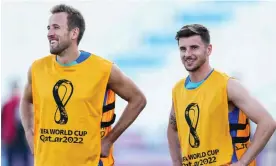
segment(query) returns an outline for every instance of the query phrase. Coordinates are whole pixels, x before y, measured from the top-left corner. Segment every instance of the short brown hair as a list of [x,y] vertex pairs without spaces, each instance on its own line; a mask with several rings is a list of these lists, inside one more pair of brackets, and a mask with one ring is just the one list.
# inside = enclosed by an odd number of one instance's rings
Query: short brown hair
[[209,31],[205,26],[198,24],[189,24],[191,25],[186,25],[181,28],[177,33],[175,39],[179,41],[179,39],[183,37],[184,38],[193,36],[197,35],[201,37],[202,41],[207,44],[210,44],[210,36]]
[[79,35],[77,40],[77,44],[79,44],[83,36],[85,29],[85,21],[81,13],[76,9],[70,6],[64,4],[60,4],[55,6],[51,9],[51,13],[54,14],[64,12],[68,14],[67,20],[68,22],[68,30],[71,30],[77,27],[78,29],[79,27]]

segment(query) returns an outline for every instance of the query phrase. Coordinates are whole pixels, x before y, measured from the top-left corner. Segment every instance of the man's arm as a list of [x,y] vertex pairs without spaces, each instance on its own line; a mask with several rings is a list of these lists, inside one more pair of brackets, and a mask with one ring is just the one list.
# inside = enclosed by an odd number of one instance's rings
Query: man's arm
[[135,85],[133,81],[131,80],[120,71],[119,68],[114,65],[113,64],[108,84],[109,88],[112,90],[128,103],[123,113],[118,121],[114,127],[110,132],[105,138],[109,140],[113,144],[117,139],[134,121],[135,120],[146,105],[146,99],[145,97],[139,88]]
[[33,153],[33,112],[32,105],[33,101],[32,94],[32,86],[31,73],[31,69],[29,69],[28,74],[28,80],[26,85],[25,86],[23,94],[21,101],[20,112],[21,119],[23,127],[24,128],[26,137],[32,153]]
[[169,145],[170,154],[173,162],[173,166],[181,166],[182,164],[181,153],[181,149],[180,145],[177,131],[177,127],[175,113],[173,103],[172,106],[169,121],[167,132],[167,136]]
[[228,82],[227,90],[228,94],[228,98],[230,102],[231,101],[246,114],[248,118],[257,124],[257,128],[253,138],[252,143],[240,160],[241,164],[248,165],[251,161],[255,159],[256,157],[265,146],[274,132],[276,128],[276,123],[273,119],[272,117],[262,105],[255,98],[251,96],[247,90],[236,80],[232,79],[231,78]]

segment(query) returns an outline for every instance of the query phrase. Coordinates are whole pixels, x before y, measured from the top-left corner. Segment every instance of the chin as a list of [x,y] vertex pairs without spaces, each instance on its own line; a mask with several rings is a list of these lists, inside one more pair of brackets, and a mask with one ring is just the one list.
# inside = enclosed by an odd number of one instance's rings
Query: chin
[[56,55],[56,53],[52,51],[50,51],[50,53]]
[[49,52],[54,55],[59,55],[59,53],[55,52]]
[[192,67],[186,67],[185,65],[185,69],[189,72],[194,72],[198,70],[198,67],[194,66]]
[[50,53],[56,55],[60,54],[60,51],[54,50],[50,50]]

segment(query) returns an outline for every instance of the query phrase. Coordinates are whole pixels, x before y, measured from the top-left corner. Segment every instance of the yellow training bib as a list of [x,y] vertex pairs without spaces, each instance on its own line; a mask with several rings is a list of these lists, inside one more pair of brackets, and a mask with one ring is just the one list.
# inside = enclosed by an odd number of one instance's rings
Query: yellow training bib
[[185,88],[185,78],[177,83],[173,90],[173,100],[176,117],[179,138],[182,151],[182,166],[195,166],[204,165],[217,166],[230,163],[232,158],[233,152],[232,139],[230,133],[228,115],[227,80],[228,82],[229,77],[215,70],[214,70],[208,78],[198,87],[190,90]]
[[34,62],[32,66],[32,85],[33,95],[35,128],[34,139],[34,166],[97,166],[100,160],[101,144],[101,126],[103,103],[108,81],[112,66],[112,63],[96,55],[90,55],[86,60],[79,64],[72,66],[61,66],[56,61],[56,56],[50,55]]

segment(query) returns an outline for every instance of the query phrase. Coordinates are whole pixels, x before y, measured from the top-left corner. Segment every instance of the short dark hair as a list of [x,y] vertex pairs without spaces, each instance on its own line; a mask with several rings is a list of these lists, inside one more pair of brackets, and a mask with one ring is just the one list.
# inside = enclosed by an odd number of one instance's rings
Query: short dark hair
[[201,37],[202,41],[207,44],[210,44],[210,36],[209,31],[205,26],[198,24],[189,24],[191,25],[186,25],[181,28],[177,33],[175,39],[179,41],[180,38],[185,37],[189,37],[197,35]]
[[68,24],[68,30],[71,30],[77,27],[78,29],[79,27],[79,35],[77,40],[77,44],[79,44],[83,36],[85,29],[85,22],[84,18],[80,12],[76,9],[68,5],[62,4],[60,4],[55,6],[51,9],[51,13],[54,14],[64,12],[68,14],[67,20]]

